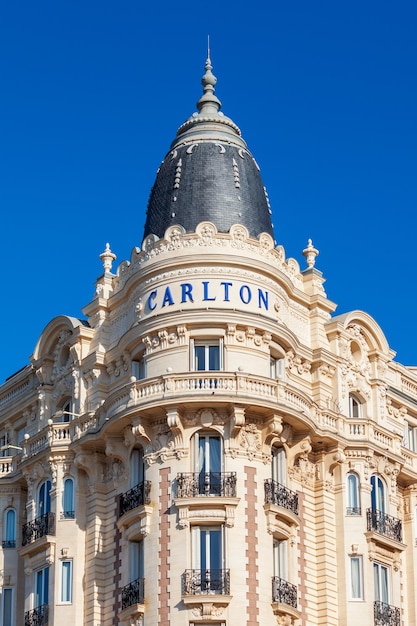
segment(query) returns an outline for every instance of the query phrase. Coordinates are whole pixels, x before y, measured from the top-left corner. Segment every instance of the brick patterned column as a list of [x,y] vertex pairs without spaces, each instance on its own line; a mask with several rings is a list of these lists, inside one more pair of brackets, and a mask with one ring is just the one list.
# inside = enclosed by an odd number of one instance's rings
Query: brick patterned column
[[257,548],[258,536],[257,511],[256,479],[256,471],[254,467],[245,466],[245,482],[246,502],[245,506],[246,556],[246,580],[247,590],[246,594],[247,602],[247,626],[254,626],[259,623],[259,611],[258,604],[259,600],[258,587],[258,552]]
[[169,570],[169,559],[170,555],[169,544],[169,513],[171,484],[169,478],[169,468],[163,468],[160,472],[159,522],[159,564],[158,568],[159,574],[159,582],[158,597],[159,605],[158,610],[159,618],[158,622],[165,626],[169,626],[170,622],[170,608],[169,604],[170,596],[169,587],[170,583]]

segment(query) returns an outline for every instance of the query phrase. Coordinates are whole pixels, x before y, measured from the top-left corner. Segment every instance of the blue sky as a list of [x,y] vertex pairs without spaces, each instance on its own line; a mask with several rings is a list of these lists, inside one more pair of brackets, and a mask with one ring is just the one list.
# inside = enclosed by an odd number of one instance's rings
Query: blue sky
[[242,2],[211,3],[89,0],[17,0],[3,3],[0,12],[0,186],[2,278],[0,382],[26,364],[45,325],[58,314],[82,317],[82,308],[93,298],[95,278],[103,271],[99,256],[108,241],[119,262],[130,257],[132,248],[141,244],[148,196],[158,168],[179,125],[193,112],[201,92],[208,33],[217,88],[224,112],[238,124],[259,165],[271,201],[276,241],[304,266],[302,251],[310,237],[320,253],[315,266],[324,273],[327,296],[338,304],[337,313],[362,308],[377,320],[401,363],[417,365],[416,295],[417,117],[417,4],[413,2],[325,2],[269,0],[245,6]]

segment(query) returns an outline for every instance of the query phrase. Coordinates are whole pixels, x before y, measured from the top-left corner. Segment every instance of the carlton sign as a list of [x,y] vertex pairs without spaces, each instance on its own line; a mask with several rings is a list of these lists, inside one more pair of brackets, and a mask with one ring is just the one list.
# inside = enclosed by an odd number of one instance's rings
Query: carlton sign
[[231,306],[238,308],[242,306],[250,308],[259,312],[268,312],[270,305],[270,295],[268,291],[250,284],[234,281],[203,280],[205,281],[177,282],[162,287],[158,287],[149,292],[142,301],[143,313],[148,315],[154,313],[166,312],[171,309],[197,308],[203,304],[206,308],[210,306],[230,309]]

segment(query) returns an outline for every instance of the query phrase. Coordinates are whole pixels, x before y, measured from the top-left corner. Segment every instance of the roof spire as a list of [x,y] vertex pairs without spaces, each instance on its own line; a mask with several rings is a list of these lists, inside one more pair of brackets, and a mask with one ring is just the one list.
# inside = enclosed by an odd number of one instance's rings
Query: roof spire
[[199,111],[209,114],[212,113],[217,113],[221,107],[221,102],[214,94],[214,87],[217,81],[217,79],[212,72],[213,68],[211,64],[210,53],[210,39],[208,35],[207,61],[206,59],[205,68],[206,71],[202,78],[202,82],[204,93],[197,103],[197,107]]

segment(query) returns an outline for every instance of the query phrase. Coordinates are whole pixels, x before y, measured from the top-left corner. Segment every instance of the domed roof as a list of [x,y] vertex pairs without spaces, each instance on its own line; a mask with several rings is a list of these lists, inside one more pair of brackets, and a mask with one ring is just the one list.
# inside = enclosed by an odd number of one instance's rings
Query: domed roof
[[260,174],[258,165],[249,151],[239,129],[234,122],[220,111],[221,103],[214,93],[215,77],[212,72],[211,59],[208,55],[202,80],[203,95],[197,103],[198,112],[189,117],[179,128],[169,151],[159,169],[150,195],[144,232],[144,238],[152,233],[162,239],[167,228],[172,225],[180,225],[188,232],[194,232],[197,225],[203,221],[212,221],[220,232],[228,232],[234,224],[243,224],[254,238],[263,232],[274,236],[268,199]]

